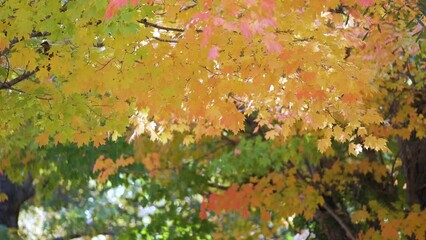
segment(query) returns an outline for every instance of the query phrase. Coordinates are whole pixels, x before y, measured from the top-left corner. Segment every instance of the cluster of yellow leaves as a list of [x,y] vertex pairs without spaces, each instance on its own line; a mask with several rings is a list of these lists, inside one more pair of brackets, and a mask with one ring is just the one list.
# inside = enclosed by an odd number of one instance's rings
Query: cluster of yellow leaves
[[[324,153],[330,150],[331,139],[342,142],[348,141],[352,144],[348,151],[354,154],[360,153],[354,147],[357,129],[364,128],[371,134],[370,127],[384,122],[375,106],[366,101],[377,94],[375,82],[371,80],[378,71],[375,66],[355,53],[349,58],[345,58],[346,49],[359,42],[361,37],[356,26],[344,27],[345,19],[328,11],[339,6],[340,1],[271,1],[267,0],[226,2],[215,0],[205,0],[184,11],[179,11],[186,3],[179,1],[158,4],[161,14],[161,25],[184,29],[182,33],[157,29],[158,37],[152,38],[152,28],[138,25],[132,33],[124,34],[112,27],[124,27],[144,18],[151,22],[157,22],[158,16],[147,17],[143,12],[136,10],[124,20],[120,19],[120,15],[93,25],[93,20],[79,16],[83,13],[94,14],[103,10],[91,4],[85,9],[74,3],[68,4],[67,12],[54,11],[55,15],[65,14],[61,21],[73,27],[67,29],[72,37],[56,35],[56,39],[49,39],[53,56],[49,57],[37,52],[39,46],[33,46],[27,41],[18,42],[14,47],[16,51],[11,56],[11,63],[14,68],[25,67],[30,70],[39,67],[40,84],[52,100],[40,106],[39,112],[45,112],[46,121],[39,121],[38,125],[47,130],[36,138],[41,146],[47,144],[51,136],[58,142],[74,141],[81,145],[93,140],[102,145],[96,136],[107,137],[107,131],[122,135],[129,122],[128,116],[134,114],[129,123],[135,126],[134,135],[149,134],[152,140],[169,141],[175,132],[190,132],[185,144],[198,140],[205,136],[217,136],[224,129],[236,132],[243,130],[245,117],[258,110],[257,123],[268,128],[267,139],[280,138],[285,139],[295,134],[316,133],[319,137],[318,148]],[[11,20],[15,30],[32,15],[42,23],[37,30],[41,32],[58,31],[58,23],[43,19],[42,12],[36,14],[35,9],[42,8],[43,2],[37,3],[31,8],[20,2],[16,19]],[[378,24],[375,16],[367,21],[358,13],[365,8],[360,7],[359,1],[345,1],[356,21],[367,22],[371,25]],[[386,144],[383,140],[369,137],[362,147],[386,151]],[[392,25],[381,29],[392,37]],[[172,44],[162,42],[155,38],[177,40]],[[37,89],[29,83],[25,90],[31,93]],[[16,33],[26,39],[28,33]],[[140,2],[142,8],[153,7]],[[95,47],[101,40],[102,48]],[[58,112],[66,110],[67,114]]]

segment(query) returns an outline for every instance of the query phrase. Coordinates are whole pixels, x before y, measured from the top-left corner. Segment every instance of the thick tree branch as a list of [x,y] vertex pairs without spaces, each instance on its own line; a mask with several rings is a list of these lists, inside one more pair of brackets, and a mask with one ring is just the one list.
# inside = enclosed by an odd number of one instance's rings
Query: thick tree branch
[[21,75],[15,78],[10,81],[1,83],[0,86],[0,90],[3,89],[9,89],[13,86],[17,84],[22,81],[27,79],[33,75],[39,70],[37,69],[32,71],[26,72],[25,72]]

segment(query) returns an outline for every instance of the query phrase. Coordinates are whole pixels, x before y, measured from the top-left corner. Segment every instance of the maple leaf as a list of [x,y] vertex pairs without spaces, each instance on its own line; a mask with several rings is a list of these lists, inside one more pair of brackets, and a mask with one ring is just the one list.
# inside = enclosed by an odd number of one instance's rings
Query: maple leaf
[[389,151],[388,150],[387,145],[386,147],[387,141],[387,140],[383,138],[378,138],[374,136],[367,136],[364,140],[364,144],[367,148],[377,150],[375,151],[379,151],[381,150],[385,152]]
[[362,6],[367,7],[374,5],[374,0],[359,0],[359,2],[360,2]]
[[119,167],[125,167],[130,165],[134,163],[134,158],[132,157],[124,158],[122,155],[118,161],[117,159],[116,165]]
[[267,132],[266,131],[265,138],[268,139],[273,139],[280,134],[275,130],[271,130]]
[[358,210],[360,211],[353,212],[351,217],[353,221],[357,222],[362,221],[364,221],[371,215],[367,212],[369,211],[362,210]]
[[331,146],[331,142],[330,138],[322,138],[324,139],[319,139],[318,142],[318,149],[321,153],[325,153]]
[[49,132],[46,131],[42,133],[37,136],[35,140],[36,140],[36,142],[40,145],[38,146],[43,146],[48,144],[49,142],[49,136],[50,136]]
[[266,35],[265,35],[263,39],[263,43],[264,43],[268,51],[268,52],[272,53],[276,53],[280,54],[281,53],[283,48],[282,48],[281,44],[276,41],[276,37],[274,34],[270,33]]
[[183,140],[183,144],[188,146],[189,145],[193,143],[194,143],[194,136],[192,135],[189,135],[185,136]]
[[[113,17],[118,11],[121,7],[126,6],[129,4],[129,0],[111,0],[108,5],[105,15],[105,19],[109,19]],[[130,0],[130,2],[132,6],[136,6],[137,4],[140,0]]]
[[351,143],[349,145],[349,153],[355,156],[359,156],[357,155],[362,152],[363,149],[361,144],[357,144]]
[[315,79],[317,74],[314,72],[303,72],[301,75],[301,79],[305,82],[309,82]]
[[239,22],[239,25],[241,33],[247,38],[245,39],[250,39],[252,35],[249,24],[247,21],[245,21],[243,20]]
[[209,49],[208,54],[208,60],[214,60],[219,56],[219,52],[220,48],[218,46],[214,45]]

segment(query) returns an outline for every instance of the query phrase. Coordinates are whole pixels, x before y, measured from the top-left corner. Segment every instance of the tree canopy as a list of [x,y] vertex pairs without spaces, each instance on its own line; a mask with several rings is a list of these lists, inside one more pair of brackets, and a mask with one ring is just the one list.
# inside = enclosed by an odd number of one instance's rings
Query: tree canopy
[[[90,235],[99,233],[126,238],[156,239],[158,235],[166,239],[211,238],[237,239],[282,237],[300,235],[304,229],[321,239],[424,239],[426,232],[426,128],[425,1],[379,0],[297,0],[205,1],[115,0],[108,1],[54,0],[14,1],[0,1],[0,173],[6,184],[21,184],[19,189],[28,189],[28,181],[32,181],[36,189],[36,203],[59,211],[61,204],[49,202],[57,196],[78,210],[82,199],[95,198],[93,205],[84,205],[91,214]],[[101,217],[95,216],[105,200],[101,188],[130,192]],[[4,214],[14,195],[0,186],[0,214]],[[109,225],[103,220],[119,215],[124,218]],[[159,220],[151,222],[143,221],[146,215]],[[136,214],[153,208],[157,210],[148,214]]]

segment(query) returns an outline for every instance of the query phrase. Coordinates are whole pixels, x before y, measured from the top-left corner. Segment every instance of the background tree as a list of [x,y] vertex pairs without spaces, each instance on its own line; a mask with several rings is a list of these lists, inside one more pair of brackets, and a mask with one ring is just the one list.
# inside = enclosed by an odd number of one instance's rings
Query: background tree
[[[1,168],[13,182],[22,182],[30,171],[41,193],[50,187],[68,191],[89,180],[92,168],[100,183],[108,183],[108,178],[123,169],[137,168],[136,174],[118,176],[119,181],[141,179],[149,185],[165,188],[166,214],[171,216],[184,207],[200,206],[199,216],[193,213],[171,221],[173,226],[216,223],[215,237],[238,238],[281,236],[305,227],[322,239],[381,238],[424,238],[425,228],[421,223],[425,220],[425,120],[424,1],[296,1],[174,1],[170,2],[113,0],[107,5],[103,0],[89,2],[48,0],[44,1],[1,1],[0,79],[1,109],[0,126]],[[100,153],[95,149],[124,137],[134,148],[131,153],[121,149],[115,154]],[[134,233],[139,238],[148,230],[153,234],[161,228],[151,228],[138,223]],[[3,206],[10,205],[10,192],[2,190]],[[77,149],[78,166],[72,163],[73,149]],[[198,199],[202,196],[202,201],[179,201],[186,197]],[[187,231],[195,233],[202,230],[195,228]],[[146,178],[139,176],[145,170]],[[204,233],[214,230],[210,227]]]

